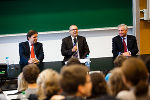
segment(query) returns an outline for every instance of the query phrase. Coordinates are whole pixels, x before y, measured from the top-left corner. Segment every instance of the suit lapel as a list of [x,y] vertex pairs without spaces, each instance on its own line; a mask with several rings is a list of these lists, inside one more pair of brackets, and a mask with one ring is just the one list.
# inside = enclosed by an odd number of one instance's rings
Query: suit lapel
[[131,41],[129,36],[127,34],[127,46],[129,50],[131,44],[130,41],[131,43]]
[[120,43],[119,45],[121,46],[122,50],[124,50],[122,39],[119,35],[119,39]]
[[70,44],[71,48],[73,48],[73,46],[72,37],[70,35],[67,42]]
[[81,46],[79,45],[81,45],[81,41],[79,40],[81,40],[79,36],[77,36],[78,46],[79,51]]
[[37,53],[38,46],[37,43],[34,44],[34,48],[35,56]]
[[31,54],[30,53],[30,48],[28,40],[26,43],[25,41],[25,47],[27,51],[27,53]]

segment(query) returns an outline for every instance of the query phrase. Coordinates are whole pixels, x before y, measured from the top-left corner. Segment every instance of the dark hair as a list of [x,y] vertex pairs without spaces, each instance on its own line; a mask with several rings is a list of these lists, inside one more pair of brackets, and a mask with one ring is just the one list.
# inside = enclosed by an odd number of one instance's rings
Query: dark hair
[[29,32],[27,34],[27,41],[28,39],[28,38],[35,34],[38,34],[38,32],[34,30],[29,30]]
[[69,66],[70,65],[77,64],[81,64],[79,60],[77,58],[73,57],[69,59],[66,65]]
[[132,83],[130,84],[135,87],[135,91],[134,92],[136,96],[142,96],[147,95],[148,91],[148,71],[143,61],[139,59],[135,58],[130,58],[128,59],[124,62],[122,67],[121,68],[125,77],[126,80]]
[[37,78],[40,72],[40,71],[36,64],[30,64],[26,65],[23,69],[23,75],[25,80],[29,83],[36,83]]
[[116,68],[111,71],[111,75],[110,75],[108,83],[109,91],[112,96],[116,96],[120,91],[124,90],[128,90],[127,86],[124,84],[122,77],[122,72],[120,67],[118,67]]
[[90,75],[93,86],[92,89],[92,96],[89,98],[93,98],[98,97],[104,95],[108,94],[107,93],[107,86],[106,82],[104,78],[104,75],[102,73],[98,73],[97,72],[90,74]]
[[64,92],[68,94],[75,94],[77,92],[79,84],[80,85],[84,85],[86,82],[86,78],[88,70],[88,68],[83,65],[79,65],[78,64],[74,65],[71,65],[67,67],[66,66],[62,68],[61,73],[60,85]]
[[121,67],[123,62],[127,59],[127,57],[122,55],[120,55],[116,57],[114,61],[114,66],[117,67]]

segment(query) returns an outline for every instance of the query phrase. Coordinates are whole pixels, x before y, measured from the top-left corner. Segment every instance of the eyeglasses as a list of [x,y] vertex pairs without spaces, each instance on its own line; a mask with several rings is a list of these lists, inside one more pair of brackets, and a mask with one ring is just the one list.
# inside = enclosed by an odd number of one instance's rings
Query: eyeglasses
[[69,31],[77,31],[79,29],[72,29]]

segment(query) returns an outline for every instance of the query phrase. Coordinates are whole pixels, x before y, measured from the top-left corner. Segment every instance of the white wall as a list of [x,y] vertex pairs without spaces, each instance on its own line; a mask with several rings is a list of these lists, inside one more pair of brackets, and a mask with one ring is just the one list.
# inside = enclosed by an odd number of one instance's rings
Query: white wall
[[[79,35],[85,36],[87,40],[88,46],[89,44],[90,53],[90,57],[92,58],[107,57],[111,57],[112,55],[112,38],[118,34],[118,33],[117,29],[105,29],[107,30],[83,31],[79,31]],[[65,32],[63,33],[45,34],[39,34],[39,36],[38,41],[42,43],[43,43],[44,54],[45,54],[44,62],[55,61],[61,61],[63,60],[63,56],[62,56],[60,51],[61,47],[62,39],[63,38],[69,35],[69,33]],[[0,37],[0,63],[4,63],[5,61],[5,57],[9,57],[10,59],[10,63],[13,63],[18,64],[19,62],[19,42],[27,41],[26,40],[26,36],[24,35],[20,35],[22,36],[12,36]],[[129,34],[133,34],[133,30],[131,27],[128,31]]]

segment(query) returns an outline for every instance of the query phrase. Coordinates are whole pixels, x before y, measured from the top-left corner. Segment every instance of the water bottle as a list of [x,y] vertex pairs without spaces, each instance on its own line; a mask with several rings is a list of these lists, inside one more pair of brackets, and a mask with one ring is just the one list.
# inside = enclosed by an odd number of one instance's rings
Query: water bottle
[[9,57],[6,57],[5,59],[7,67],[7,70],[9,70]]
[[85,64],[89,69],[90,71],[90,61],[91,63],[89,55],[86,56],[86,60]]

